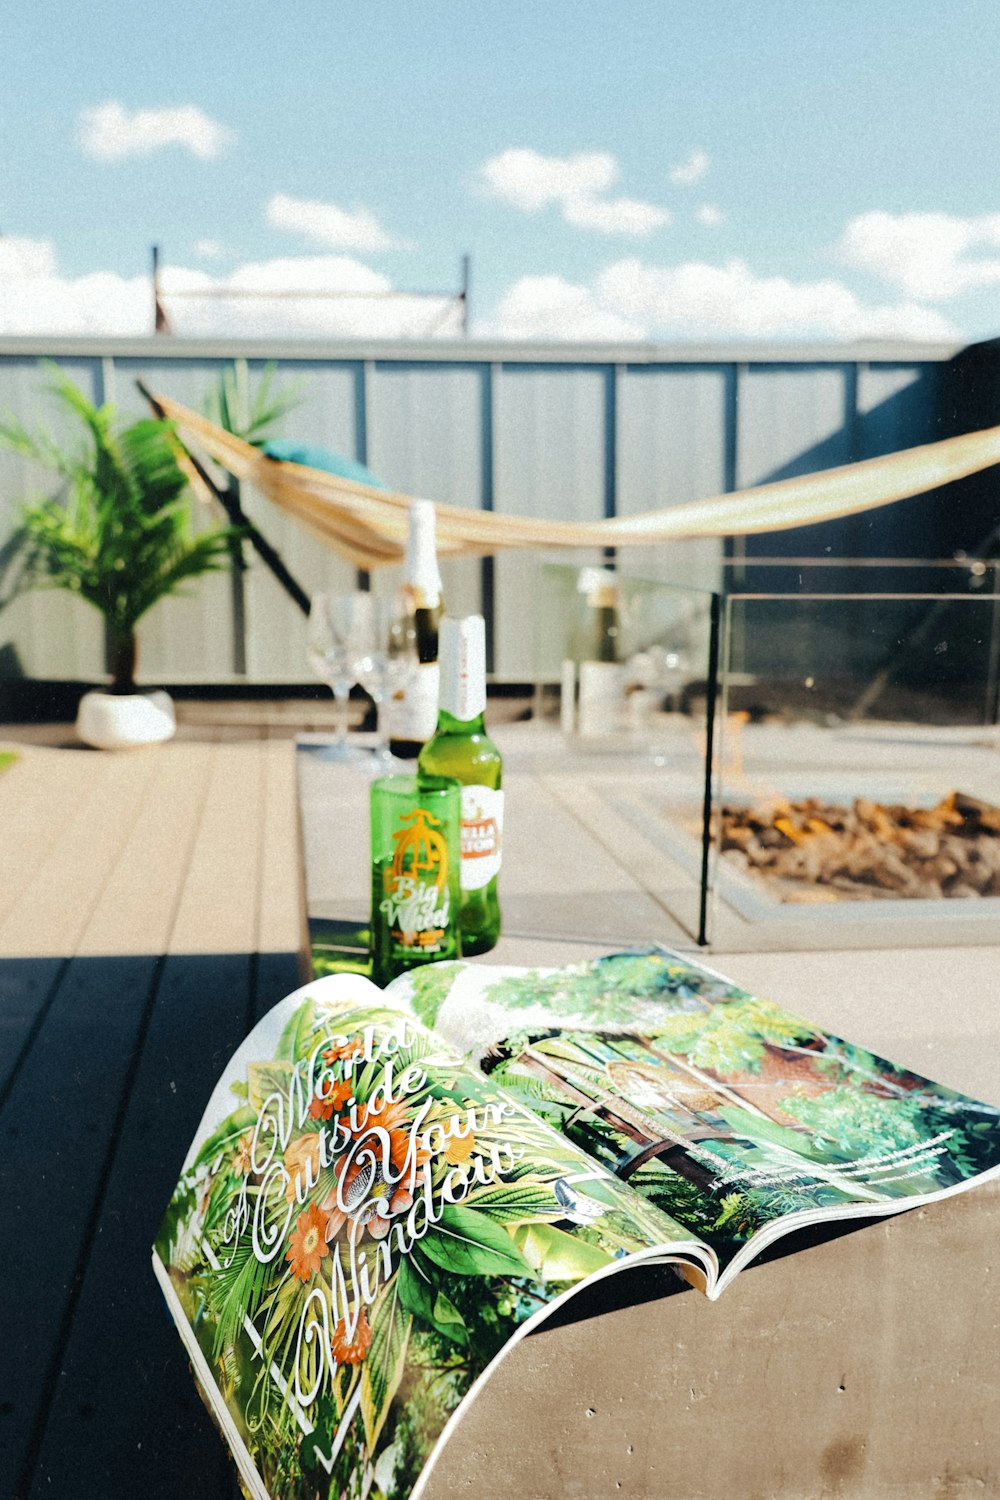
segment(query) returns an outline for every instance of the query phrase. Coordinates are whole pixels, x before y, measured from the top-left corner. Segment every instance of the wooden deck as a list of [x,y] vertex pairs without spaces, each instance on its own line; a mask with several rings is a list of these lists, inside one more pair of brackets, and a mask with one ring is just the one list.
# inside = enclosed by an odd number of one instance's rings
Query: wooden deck
[[0,775],[0,1171],[4,1209],[0,1219],[0,1494],[14,1497],[79,1494],[230,1497],[237,1494],[227,1456],[205,1416],[149,1266],[149,1246],[211,1088],[228,1057],[255,1018],[301,981],[302,905],[292,746],[288,740],[194,739],[119,756],[24,744],[19,761]]

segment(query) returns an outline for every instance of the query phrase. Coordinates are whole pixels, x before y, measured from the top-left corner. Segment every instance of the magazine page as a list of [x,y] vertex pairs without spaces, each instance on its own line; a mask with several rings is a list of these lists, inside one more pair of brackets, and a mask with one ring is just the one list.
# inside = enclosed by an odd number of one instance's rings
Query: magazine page
[[393,1500],[410,1495],[457,1414],[504,1349],[585,1283],[642,1260],[671,1259],[702,1285],[716,1270],[712,1253],[658,1208],[502,1091],[409,1014],[388,1008],[384,994],[360,976],[336,976],[308,984],[273,1009],[241,1045],[213,1093],[156,1240],[153,1265],[209,1405],[232,1449],[248,1494],[283,1500]]
[[1000,1171],[1000,1111],[916,1075],[822,1030],[685,958],[658,947],[554,969],[514,970],[467,963],[431,966],[392,983],[393,995],[449,1040],[495,1082],[716,1252],[721,1274],[708,1293],[716,1297],[742,1266],[779,1236],[813,1221],[893,1212],[957,1191]]

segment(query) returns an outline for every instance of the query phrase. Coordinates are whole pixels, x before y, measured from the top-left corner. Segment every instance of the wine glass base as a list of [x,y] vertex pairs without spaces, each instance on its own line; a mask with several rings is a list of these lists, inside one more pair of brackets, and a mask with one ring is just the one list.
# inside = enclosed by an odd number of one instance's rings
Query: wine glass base
[[413,763],[402,760],[393,755],[388,749],[382,750],[375,748],[363,752],[365,759],[365,763],[361,768],[373,777],[409,772],[413,772],[415,768]]
[[297,737],[297,747],[323,764],[342,764],[373,777],[415,771],[414,763],[397,758],[387,748],[327,740],[303,735]]
[[323,763],[333,763],[357,766],[364,768],[371,757],[372,753],[370,749],[343,742],[299,741],[299,748]]

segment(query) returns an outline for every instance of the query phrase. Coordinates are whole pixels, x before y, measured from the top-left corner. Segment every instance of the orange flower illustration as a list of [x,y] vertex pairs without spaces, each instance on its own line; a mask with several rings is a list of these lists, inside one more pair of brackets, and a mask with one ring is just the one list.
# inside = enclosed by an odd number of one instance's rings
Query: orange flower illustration
[[237,1149],[231,1164],[231,1171],[237,1175],[249,1175],[252,1169],[252,1139],[248,1133],[239,1138]]
[[334,1042],[322,1052],[322,1059],[329,1067],[338,1061],[344,1061],[349,1062],[364,1052],[364,1044],[361,1039],[356,1037]]
[[288,1202],[294,1202],[296,1198],[296,1182],[300,1177],[304,1187],[310,1183],[314,1184],[319,1177],[320,1138],[318,1133],[307,1133],[290,1143],[284,1154],[284,1165],[289,1174],[289,1180],[285,1189],[285,1197]]
[[337,1364],[360,1364],[365,1360],[372,1341],[372,1332],[364,1309],[362,1307],[353,1339],[348,1339],[346,1322],[343,1318],[335,1325],[331,1340],[331,1346],[333,1357]]
[[320,1268],[320,1262],[329,1252],[325,1230],[325,1217],[314,1204],[299,1217],[296,1228],[291,1235],[285,1259],[290,1262],[291,1274],[305,1284]]
[[475,1140],[473,1132],[469,1131],[463,1136],[450,1135],[444,1154],[447,1164],[454,1166],[461,1165],[470,1159],[475,1149]]
[[313,1098],[309,1107],[309,1114],[312,1119],[328,1121],[334,1113],[339,1113],[344,1106],[353,1095],[353,1084],[349,1079],[338,1082],[331,1082],[327,1090]]

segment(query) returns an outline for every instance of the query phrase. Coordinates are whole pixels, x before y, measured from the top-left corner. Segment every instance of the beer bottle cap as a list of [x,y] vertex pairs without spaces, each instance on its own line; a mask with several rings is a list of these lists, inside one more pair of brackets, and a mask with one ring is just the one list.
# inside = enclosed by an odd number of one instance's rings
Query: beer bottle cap
[[484,712],[486,704],[485,644],[485,622],[482,615],[473,615],[460,619],[443,617],[440,628],[439,649],[441,675],[440,688],[440,708],[455,718],[465,722],[474,719]]

